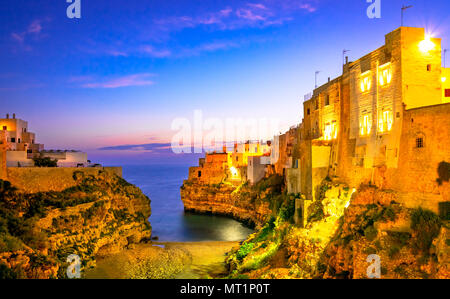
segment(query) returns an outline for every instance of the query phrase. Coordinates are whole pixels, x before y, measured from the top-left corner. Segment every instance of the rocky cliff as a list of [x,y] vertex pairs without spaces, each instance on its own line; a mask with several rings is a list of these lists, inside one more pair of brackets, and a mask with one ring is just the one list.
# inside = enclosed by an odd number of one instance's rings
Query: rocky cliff
[[367,278],[367,270],[370,264],[367,260],[368,256],[374,254],[380,257],[380,266],[381,278],[449,278],[450,270],[449,252],[450,248],[448,216],[440,217],[430,211],[419,209],[409,209],[396,202],[398,196],[395,192],[362,186],[360,190],[350,190],[344,185],[325,181],[320,188],[318,200],[308,208],[308,222],[304,229],[293,224],[292,216],[295,212],[288,196],[284,205],[288,209],[280,209],[275,216],[240,246],[232,251],[227,258],[231,278]]
[[214,185],[206,184],[195,181],[186,181],[181,188],[181,197],[186,211],[209,214],[229,216],[233,218],[249,225],[259,227],[266,223],[272,214],[271,203],[270,198],[281,194],[280,184],[282,177],[273,177],[264,180],[256,186],[250,186],[246,184],[236,186],[226,182]]
[[8,181],[0,181],[0,276],[14,278],[66,278],[67,257],[73,253],[80,257],[82,270],[95,265],[94,256],[110,254],[151,238],[151,227],[148,219],[151,213],[150,200],[136,187],[128,183],[117,175],[100,170],[94,174],[77,171],[73,173],[74,186],[59,192],[55,191],[32,193],[25,193],[17,190]]

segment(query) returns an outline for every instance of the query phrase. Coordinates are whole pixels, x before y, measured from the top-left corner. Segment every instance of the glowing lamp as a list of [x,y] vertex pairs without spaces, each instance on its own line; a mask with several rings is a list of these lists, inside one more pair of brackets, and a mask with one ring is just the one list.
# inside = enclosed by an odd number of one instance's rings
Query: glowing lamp
[[447,79],[446,77],[442,77],[441,79],[442,83],[445,83]]
[[238,171],[233,165],[230,169],[230,171],[233,177],[237,177],[238,175]]
[[435,49],[435,44],[431,41],[430,37],[426,37],[425,40],[421,41],[419,44],[419,48],[421,52],[426,53],[427,53]]

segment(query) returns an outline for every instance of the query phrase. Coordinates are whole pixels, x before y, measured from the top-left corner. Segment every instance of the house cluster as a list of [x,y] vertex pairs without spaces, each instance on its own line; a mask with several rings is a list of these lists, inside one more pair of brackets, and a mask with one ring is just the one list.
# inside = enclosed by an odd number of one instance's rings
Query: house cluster
[[58,167],[83,167],[88,166],[87,154],[79,151],[48,151],[44,150],[44,145],[36,142],[36,134],[28,131],[28,124],[26,121],[16,118],[15,114],[10,115],[6,113],[6,117],[0,119],[0,158],[2,169],[9,167],[34,167],[34,158],[50,158],[53,160],[57,160]]
[[[356,189],[363,183],[397,191],[401,201],[408,206],[421,206],[437,211],[441,203],[450,201],[450,189],[448,179],[438,177],[444,172],[449,172],[450,152],[450,68],[442,68],[441,39],[427,36],[423,28],[401,27],[385,36],[385,45],[351,63],[346,57],[342,75],[317,88],[303,100],[303,121],[284,134],[274,137],[273,141],[265,145],[266,151],[259,150],[250,156],[246,150],[254,146],[261,147],[260,143],[247,143],[241,146],[243,153],[238,151],[207,154],[205,159],[200,159],[200,167],[190,168],[190,178],[212,183],[220,182],[224,179],[257,182],[266,176],[275,173],[284,176],[289,193],[300,193],[304,196],[296,204],[305,213],[310,202],[315,200],[317,189],[325,178],[344,183]],[[243,157],[239,161],[238,153]]]

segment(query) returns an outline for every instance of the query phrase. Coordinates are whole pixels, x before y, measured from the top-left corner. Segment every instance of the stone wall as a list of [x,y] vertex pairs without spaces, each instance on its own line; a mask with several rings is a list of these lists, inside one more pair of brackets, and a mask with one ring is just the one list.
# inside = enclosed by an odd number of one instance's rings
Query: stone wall
[[115,174],[122,177],[122,167],[85,168],[43,168],[33,167],[27,168],[7,168],[7,180],[11,182],[13,186],[24,192],[29,193],[52,191],[60,191],[77,185],[74,175],[75,172],[82,172],[91,175],[95,175],[102,171]]

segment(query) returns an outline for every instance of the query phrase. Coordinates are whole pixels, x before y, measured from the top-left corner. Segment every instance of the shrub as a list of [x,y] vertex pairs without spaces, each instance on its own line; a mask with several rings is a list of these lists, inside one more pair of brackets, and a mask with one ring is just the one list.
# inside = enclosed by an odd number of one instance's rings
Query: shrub
[[254,243],[249,243],[245,242],[239,249],[236,254],[236,258],[240,261],[241,261],[252,251],[254,247]]
[[33,157],[34,165],[37,167],[57,167],[57,160],[54,160],[48,157],[35,157],[34,159]]
[[370,226],[368,226],[364,231],[364,235],[367,239],[368,241],[372,241],[377,237],[378,233],[378,232],[374,226],[372,225]]
[[283,204],[280,211],[280,218],[286,221],[292,221],[293,217],[295,213],[295,199],[292,199],[288,198]]
[[322,200],[315,200],[308,208],[308,216],[307,221],[310,222],[314,222],[322,220],[325,216],[323,209],[323,205],[321,201]]
[[4,264],[0,264],[0,280],[7,279],[18,279],[19,277],[19,275],[14,271],[8,267]]
[[421,252],[425,255],[429,255],[429,250],[432,244],[433,239],[435,239],[439,234],[442,223],[437,215],[431,211],[425,210],[418,208],[413,211],[411,215],[411,229],[415,232],[415,237],[413,240],[413,249]]

